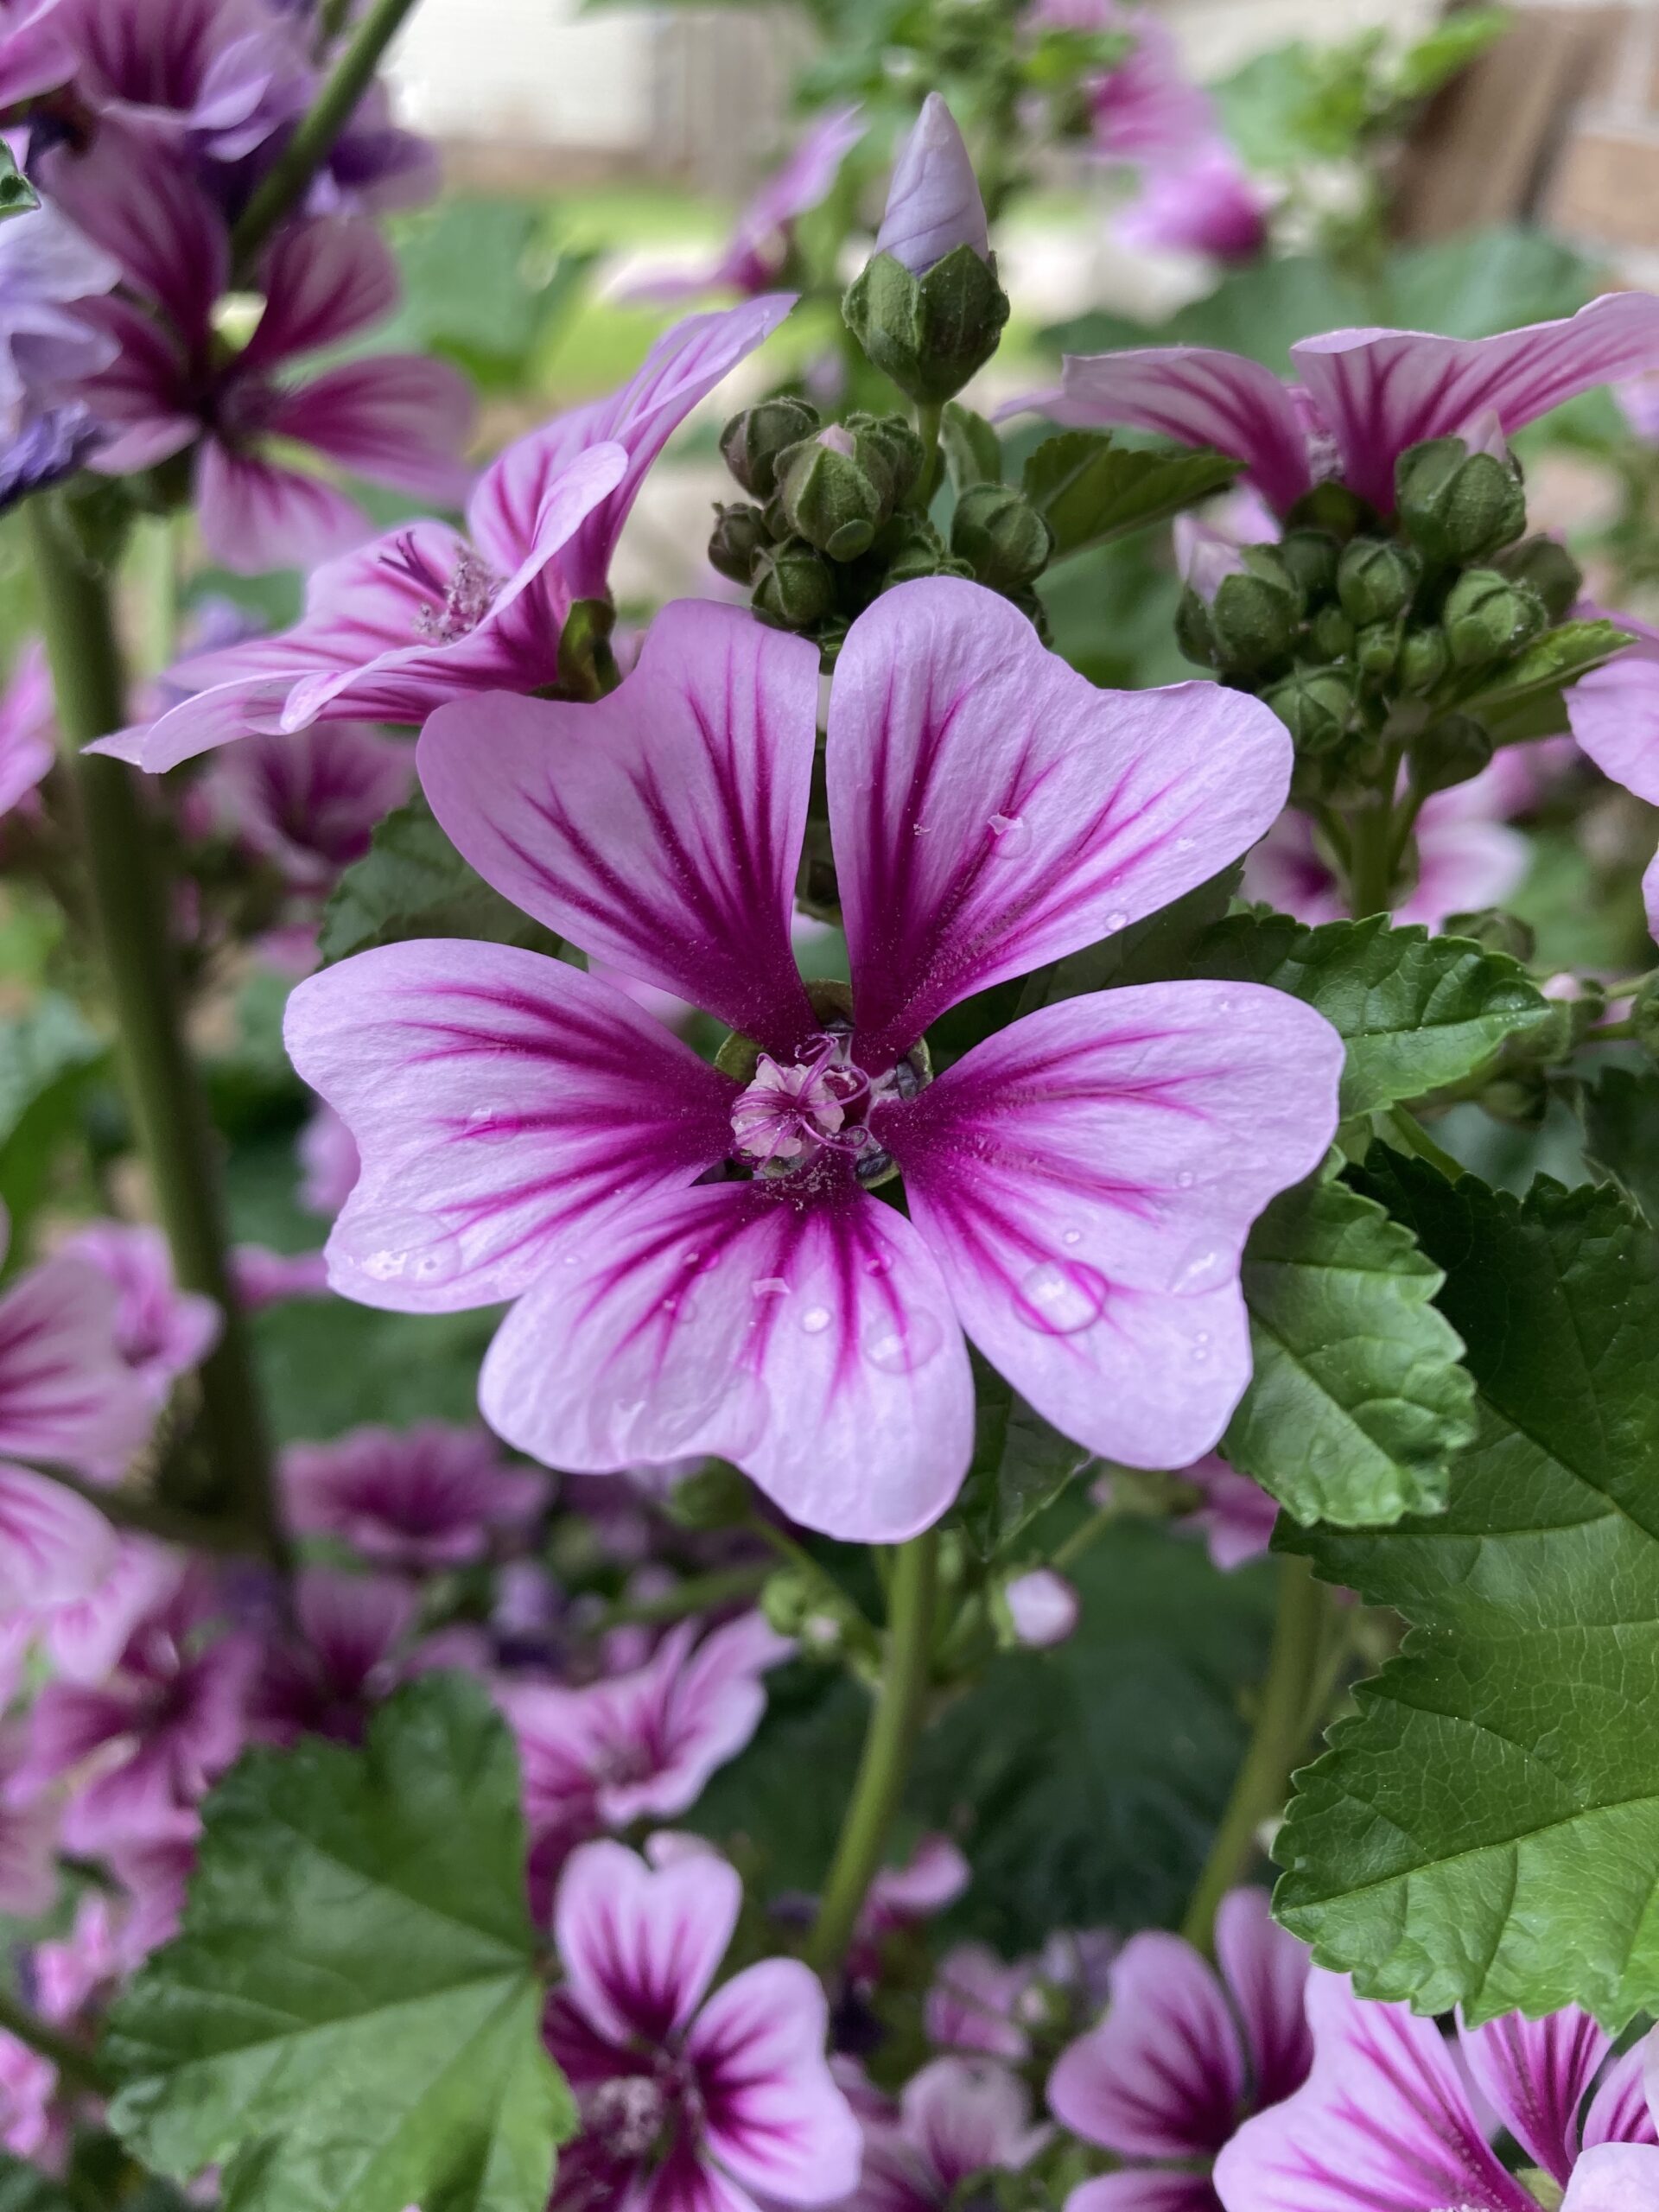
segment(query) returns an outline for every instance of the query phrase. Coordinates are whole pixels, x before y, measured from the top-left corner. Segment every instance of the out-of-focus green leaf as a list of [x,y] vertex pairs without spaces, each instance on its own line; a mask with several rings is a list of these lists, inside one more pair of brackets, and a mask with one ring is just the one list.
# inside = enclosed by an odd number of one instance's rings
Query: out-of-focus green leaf
[[1001,454],[998,435],[988,420],[953,400],[944,406],[939,434],[951,485],[957,494],[978,484],[1001,480]]
[[1659,1230],[1659,1070],[1611,1068],[1582,1090],[1580,1102],[1586,1153],[1594,1164],[1614,1178],[1636,1202],[1651,1226]]
[[512,905],[475,873],[451,843],[419,793],[377,824],[368,854],[343,872],[327,904],[318,942],[325,966],[365,949],[417,938],[445,937],[480,939],[556,953],[560,940]]
[[29,212],[40,206],[39,199],[32,187],[16,167],[16,161],[9,148],[0,143],[0,220]]
[[1055,560],[1120,539],[1166,519],[1228,487],[1240,474],[1240,463],[1209,451],[1159,453],[1119,446],[1104,432],[1068,429],[1038,447],[1025,463],[1023,486],[1026,497],[1045,514],[1054,533]]
[[1096,1455],[1064,1437],[1014,1392],[1010,1385],[976,1354],[973,1357],[976,1390],[976,1429],[974,1457],[955,1510],[981,1558],[988,1560],[1007,1549],[1067,1485],[1095,1462]]

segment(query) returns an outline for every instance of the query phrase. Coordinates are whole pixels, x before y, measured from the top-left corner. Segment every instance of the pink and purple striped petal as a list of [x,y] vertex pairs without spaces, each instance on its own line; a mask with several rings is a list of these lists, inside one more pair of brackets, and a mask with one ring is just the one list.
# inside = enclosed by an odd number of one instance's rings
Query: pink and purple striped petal
[[117,1298],[112,1284],[86,1260],[67,1256],[48,1261],[16,1279],[0,1298],[0,1455],[59,1463],[96,1478],[118,1475],[147,1435],[155,1414],[149,1395],[120,1356],[116,1341]]
[[170,149],[106,121],[85,151],[74,151],[66,143],[53,149],[40,163],[40,179],[50,199],[85,236],[116,259],[129,286],[162,308],[188,346],[207,342],[213,309],[227,285],[230,271],[229,234],[222,215],[196,180],[192,166]]
[[262,269],[264,311],[236,364],[240,370],[266,369],[343,340],[387,315],[397,304],[400,289],[397,262],[374,225],[357,218],[331,214],[284,228],[277,235]]
[[1574,2170],[1562,2202],[1561,2212],[1659,2212],[1659,2150],[1649,2146],[1608,2145],[1588,2152]]
[[827,757],[830,809],[864,1066],[889,1067],[940,1014],[968,995],[1084,946],[1152,912],[1217,872],[1263,834],[1287,796],[1292,748],[1282,723],[1258,702],[1210,684],[1124,695],[1103,692],[1042,646],[1027,619],[1001,596],[964,581],[933,580],[899,586],[855,622],[839,659],[830,700]]
[[620,1844],[601,1840],[579,1847],[563,1869],[555,1904],[553,1932],[565,1974],[564,1994],[595,2034],[625,2046],[635,2037],[656,2044],[686,2029],[707,1993],[736,1926],[742,1888],[734,1867],[715,1854],[695,1854],[655,1869]]
[[462,504],[476,474],[460,453],[473,427],[476,410],[470,386],[458,371],[442,359],[389,353],[342,364],[285,393],[267,420],[270,434],[313,447],[355,476],[447,507]]
[[1071,2191],[1065,2199],[1065,2212],[1219,2212],[1219,2202],[1208,2175],[1151,2167],[1128,2169],[1088,2180]]
[[818,677],[815,648],[760,625],[745,609],[683,601],[664,609],[652,626],[637,665],[614,694],[589,706],[498,696],[439,709],[423,732],[417,755],[422,782],[439,822],[479,872],[514,904],[626,974],[679,995],[780,1055],[788,1055],[815,1025],[791,950],[789,926],[812,770]]
[[109,1524],[95,1507],[61,1484],[24,1468],[0,1462],[0,1616],[48,1608],[83,1598],[95,1587],[113,1562],[116,1540]]
[[1245,2050],[1249,2062],[1251,2102],[1257,2108],[1279,2102],[1303,2084],[1313,2062],[1313,2045],[1305,2012],[1309,1955],[1304,1945],[1274,1923],[1268,1891],[1242,1887],[1229,1893],[1217,1913],[1215,1942],[1217,1963],[1244,2030]]
[[1192,1947],[1178,1936],[1154,1929],[1132,1937],[1111,1967],[1109,2008],[1101,2024],[1064,2051],[1049,2081],[1050,2108],[1074,2134],[1126,2158],[1186,2160],[1212,2157],[1232,2134],[1245,2096],[1246,2072],[1238,2026],[1216,1973]]
[[1567,2007],[1535,2022],[1513,2013],[1477,2028],[1462,2027],[1460,2045],[1477,2087],[1531,2160],[1565,2186],[1579,2149],[1579,2113],[1586,2093],[1609,2050],[1610,2038],[1592,2017],[1575,2007]]
[[729,1149],[732,1085],[613,988],[566,964],[520,949],[459,940],[415,941],[370,950],[303,982],[289,998],[285,1039],[295,1066],[347,1123],[362,1159],[360,1178],[335,1223],[327,1245],[333,1287],[362,1303],[404,1311],[448,1312],[516,1296],[537,1280],[582,1225],[662,1188],[676,1191]]
[[256,575],[275,569],[306,569],[334,557],[362,540],[373,527],[363,509],[331,483],[209,438],[200,447],[196,470],[196,508],[203,543],[213,556],[236,575]]
[[799,1961],[773,1957],[748,1967],[720,1987],[702,2008],[686,2037],[685,2054],[696,2071],[703,2103],[706,2149],[731,2177],[766,2202],[794,2206],[830,2205],[845,2196],[858,2178],[862,2139],[856,2119],[832,2077],[824,2055],[829,2012],[823,1988],[816,1975]]
[[912,1102],[877,1105],[872,1126],[903,1169],[912,1222],[941,1268],[967,1334],[1039,1411],[1070,1437],[1127,1465],[1158,1468],[1190,1463],[1213,1446],[1249,1377],[1251,1357],[1237,1268],[1247,1230],[1270,1198],[1316,1168],[1335,1129],[1342,1044],[1324,1019],[1287,995],[1255,986],[1199,982],[1128,988],[1064,1001],[1023,1019],[976,1047]]

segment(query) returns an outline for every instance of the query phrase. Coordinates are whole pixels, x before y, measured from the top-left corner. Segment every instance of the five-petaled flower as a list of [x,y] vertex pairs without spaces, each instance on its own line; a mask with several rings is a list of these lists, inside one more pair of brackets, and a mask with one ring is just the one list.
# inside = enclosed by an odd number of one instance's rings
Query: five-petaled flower
[[[367,952],[302,984],[290,1002],[287,1039],[296,1066],[352,1127],[364,1168],[328,1244],[334,1287],[370,1305],[434,1313],[517,1299],[484,1363],[480,1403],[499,1433],[546,1463],[596,1473],[706,1452],[738,1462],[799,1522],[852,1540],[899,1541],[934,1522],[968,1466],[974,1421],[964,1332],[1064,1433],[1130,1465],[1181,1465],[1215,1443],[1250,1372],[1238,1262],[1246,1230],[1271,1196],[1317,1166],[1334,1127],[1341,1044],[1323,1019],[1281,992],[1194,981],[1099,992],[1051,1003],[980,1044],[931,1082],[924,1033],[952,1006],[1128,926],[1212,875],[1263,832],[1286,797],[1290,741],[1261,703],[1209,685],[1104,695],[1044,650],[1020,613],[976,585],[935,579],[887,593],[852,626],[834,679],[825,769],[853,982],[809,993],[791,953],[789,918],[814,766],[819,678],[816,649],[729,608],[681,602],[658,617],[630,678],[592,707],[503,697],[441,709],[420,741],[426,795],[458,849],[504,894],[594,957],[709,1008],[734,1034],[711,1067],[601,978],[507,946],[417,941]],[[908,1217],[876,1193],[902,1170]]]

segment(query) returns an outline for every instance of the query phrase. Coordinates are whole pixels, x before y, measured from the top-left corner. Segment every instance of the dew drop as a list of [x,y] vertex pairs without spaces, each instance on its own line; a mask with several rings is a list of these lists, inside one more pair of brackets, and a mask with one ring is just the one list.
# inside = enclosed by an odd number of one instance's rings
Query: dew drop
[[1179,853],[1185,853],[1193,849],[1196,841],[1189,836],[1176,838],[1174,844],[1174,850]]
[[1086,1329],[1099,1319],[1108,1301],[1109,1286],[1104,1277],[1092,1267],[1079,1262],[1049,1260],[1033,1267],[1021,1280],[1015,1310],[1019,1319],[1027,1325],[1048,1334],[1068,1335]]
[[1082,1242],[1082,1231],[1075,1228],[1068,1228],[1062,1232],[1061,1243],[1068,1248],[1074,1248]]
[[688,1249],[681,1255],[681,1264],[687,1268],[694,1268],[701,1263],[702,1253],[696,1249]]
[[1022,816],[999,814],[991,816],[988,825],[996,840],[996,850],[1011,855],[1023,851],[1030,846],[1032,836],[1029,825]]
[[885,1250],[877,1250],[870,1255],[864,1263],[866,1272],[872,1276],[878,1277],[884,1276],[892,1271],[893,1261],[891,1255]]
[[1127,926],[1131,919],[1126,910],[1115,910],[1106,914],[1104,926],[1108,933],[1116,933]]
[[821,1333],[829,1327],[831,1319],[830,1309],[821,1305],[814,1305],[805,1309],[800,1318],[800,1325],[804,1332],[812,1336]]
[[429,1216],[412,1213],[377,1217],[356,1225],[351,1242],[352,1255],[365,1274],[378,1283],[403,1283],[431,1288],[451,1280],[460,1270],[463,1257],[458,1239],[442,1231]]
[[1205,1287],[1226,1264],[1226,1254],[1217,1248],[1199,1246],[1185,1256],[1171,1286],[1172,1291],[1177,1294],[1184,1294]]
[[1190,1356],[1194,1363],[1204,1363],[1210,1358],[1210,1332],[1201,1332],[1196,1334],[1192,1341]]
[[944,1339],[943,1326],[933,1314],[924,1310],[893,1317],[884,1315],[868,1330],[862,1340],[862,1351],[871,1365],[886,1374],[902,1375],[915,1371],[939,1352]]
[[473,1109],[467,1116],[467,1128],[475,1135],[483,1137],[505,1137],[513,1135],[512,1109],[499,1105],[483,1105]]
[[785,1279],[775,1275],[755,1279],[751,1285],[751,1295],[758,1300],[783,1296],[788,1294],[789,1286]]
[[1190,1169],[1181,1169],[1175,1179],[1179,1189],[1186,1190],[1192,1188],[1196,1179],[1194,1172]]

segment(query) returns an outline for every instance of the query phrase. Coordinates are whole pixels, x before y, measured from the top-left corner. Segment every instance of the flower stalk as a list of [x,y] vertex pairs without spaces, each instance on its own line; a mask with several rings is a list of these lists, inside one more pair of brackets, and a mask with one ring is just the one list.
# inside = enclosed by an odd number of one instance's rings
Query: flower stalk
[[86,755],[85,745],[120,728],[125,717],[124,675],[107,574],[85,557],[58,503],[37,497],[28,508],[44,632],[69,779],[80,819],[95,926],[118,1031],[126,1094],[180,1285],[214,1299],[225,1318],[219,1342],[200,1365],[202,1415],[216,1491],[212,1505],[244,1522],[265,1553],[282,1555],[270,1453],[245,1330],[229,1274],[226,1227],[215,1166],[215,1140],[206,1098],[186,1044],[162,880],[153,849],[150,824],[129,770],[113,760]]

